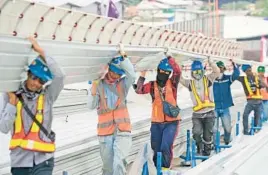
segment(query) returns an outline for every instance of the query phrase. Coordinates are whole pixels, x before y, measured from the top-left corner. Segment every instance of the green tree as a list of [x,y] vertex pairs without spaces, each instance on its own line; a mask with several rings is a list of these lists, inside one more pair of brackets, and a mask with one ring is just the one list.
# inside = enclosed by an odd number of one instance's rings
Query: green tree
[[253,12],[254,17],[255,16],[259,16],[268,17],[268,0],[257,0],[256,3],[256,11]]
[[243,1],[239,1],[235,3],[232,2],[224,4],[223,4],[221,9],[226,10],[233,10],[231,9],[240,10],[247,10],[247,8],[250,3],[251,2]]

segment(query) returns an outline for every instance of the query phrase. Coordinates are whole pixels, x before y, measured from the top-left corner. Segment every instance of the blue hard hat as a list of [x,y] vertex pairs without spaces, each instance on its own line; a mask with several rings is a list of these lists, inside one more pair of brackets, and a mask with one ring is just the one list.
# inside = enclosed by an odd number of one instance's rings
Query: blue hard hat
[[204,70],[204,69],[203,65],[201,61],[196,60],[192,62],[191,69],[192,71],[199,70]]
[[251,68],[251,65],[247,64],[243,64],[241,68],[243,71],[244,73],[247,69]]
[[109,63],[109,70],[119,75],[121,75],[125,74],[125,71],[118,67],[114,64],[113,63]]
[[124,60],[123,56],[118,56],[120,57],[113,58],[109,64],[108,63],[109,67],[109,71],[110,70],[115,73],[119,75],[121,75],[125,74],[125,71],[120,68],[118,67],[120,66],[116,66],[120,64],[120,62]]
[[169,72],[173,71],[173,69],[169,63],[167,58],[166,58],[162,60],[161,60],[158,66],[158,69],[165,71],[169,71]]
[[47,66],[48,65],[44,64],[40,57],[37,58],[30,64],[28,68],[29,68],[29,70],[32,74],[36,76],[40,79],[45,82],[47,82],[53,79],[53,76],[51,72]]

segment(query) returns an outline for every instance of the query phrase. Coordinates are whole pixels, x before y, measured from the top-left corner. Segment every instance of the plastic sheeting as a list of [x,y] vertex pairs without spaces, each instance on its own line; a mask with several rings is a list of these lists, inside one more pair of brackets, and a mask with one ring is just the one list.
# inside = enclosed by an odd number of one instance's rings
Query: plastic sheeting
[[150,143],[145,143],[138,153],[135,160],[134,161],[132,165],[130,170],[127,175],[143,175],[147,173],[143,173],[143,168],[146,163],[147,163],[148,171],[149,175],[155,175],[157,174],[156,169],[154,165],[153,158],[153,151],[152,151]]

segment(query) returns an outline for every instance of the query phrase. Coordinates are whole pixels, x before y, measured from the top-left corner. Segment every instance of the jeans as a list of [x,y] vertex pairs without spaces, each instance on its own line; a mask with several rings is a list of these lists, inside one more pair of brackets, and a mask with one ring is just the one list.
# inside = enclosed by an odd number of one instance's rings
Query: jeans
[[201,118],[203,117],[197,118],[199,117],[192,118],[193,128],[192,127],[193,137],[196,142],[197,148],[198,148],[197,150],[198,154],[199,152],[203,154],[205,156],[209,156],[211,151],[211,147],[213,134],[213,128],[215,121],[215,116],[214,111],[212,112],[205,113],[203,114],[199,114],[200,116],[203,115],[213,116],[214,117],[209,117]]
[[263,116],[264,120],[267,121],[268,117],[268,100],[263,100],[262,106]]
[[[231,117],[230,113],[229,108],[225,108],[227,109],[217,109],[215,110],[216,120],[214,125],[214,129],[213,133],[214,137],[214,145],[215,145],[217,128],[217,120],[221,120],[223,128],[224,128],[224,140],[225,144],[229,144],[229,143],[231,139],[231,131],[232,127],[231,122]],[[220,124],[220,121],[219,122]]]
[[150,132],[151,130],[151,146],[154,152],[153,160],[156,167],[157,165],[157,152],[162,152],[162,158],[163,156],[162,163],[162,167],[169,168],[170,168],[171,162],[173,158],[173,144],[176,137],[178,133],[178,126],[179,122],[177,121],[173,121],[175,122],[159,123],[153,123],[152,122]]
[[249,114],[253,111],[254,111],[254,126],[258,126],[259,124],[261,113],[262,103],[257,104],[253,104],[249,102],[246,105],[245,110],[244,108],[243,119],[243,130],[244,134],[248,135],[249,134],[248,121]]
[[113,135],[104,136],[100,136],[98,137],[100,146],[100,154],[102,159],[103,165],[103,175],[125,175],[126,173],[127,162],[126,159],[131,149],[132,143],[131,133],[129,132],[122,132],[117,130]]
[[32,167],[12,167],[11,170],[12,175],[52,175],[53,170],[54,166],[54,158],[51,158],[46,161],[37,165],[35,165]]

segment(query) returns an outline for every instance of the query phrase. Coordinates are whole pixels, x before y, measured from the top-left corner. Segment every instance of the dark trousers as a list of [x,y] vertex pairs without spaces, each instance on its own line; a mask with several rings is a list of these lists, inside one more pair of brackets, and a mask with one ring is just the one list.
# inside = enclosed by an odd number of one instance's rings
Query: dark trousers
[[209,156],[211,151],[211,147],[213,134],[213,128],[215,121],[215,117],[209,117],[205,118],[192,118],[193,128],[192,127],[193,137],[196,142],[197,147],[198,149],[198,153],[201,153],[206,156]]
[[52,175],[53,170],[54,166],[54,158],[52,158],[48,160],[32,167],[12,167],[11,170],[12,175]]
[[177,121],[173,122],[161,123],[153,123],[152,122],[150,132],[151,130],[151,146],[154,152],[153,160],[156,167],[157,163],[157,152],[162,152],[162,167],[169,168],[171,164],[171,162],[173,158],[173,144],[178,132],[178,126],[179,122]]
[[254,112],[254,126],[258,126],[259,124],[260,119],[262,111],[261,112],[262,107],[262,103],[258,104],[253,104],[248,102],[246,105],[245,110],[244,108],[243,119],[243,131],[245,135],[249,134],[248,121],[249,115],[253,110]]

